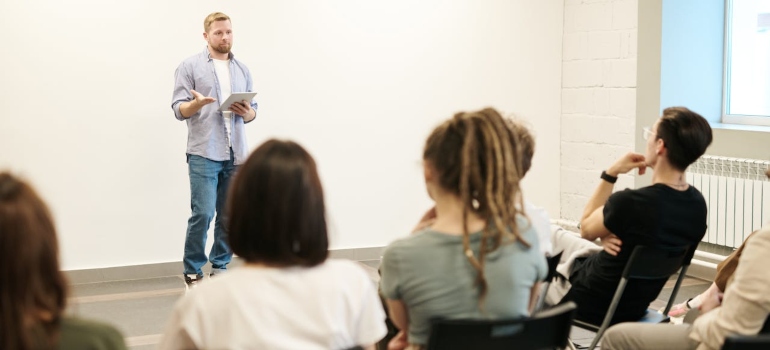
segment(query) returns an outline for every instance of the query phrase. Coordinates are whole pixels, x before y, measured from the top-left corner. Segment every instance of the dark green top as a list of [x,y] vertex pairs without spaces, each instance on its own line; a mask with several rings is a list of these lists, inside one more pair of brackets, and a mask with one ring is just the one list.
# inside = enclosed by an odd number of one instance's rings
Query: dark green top
[[99,350],[123,350],[127,349],[123,337],[119,331],[112,326],[104,323],[76,318],[68,317],[63,317],[61,325],[60,341],[58,349]]

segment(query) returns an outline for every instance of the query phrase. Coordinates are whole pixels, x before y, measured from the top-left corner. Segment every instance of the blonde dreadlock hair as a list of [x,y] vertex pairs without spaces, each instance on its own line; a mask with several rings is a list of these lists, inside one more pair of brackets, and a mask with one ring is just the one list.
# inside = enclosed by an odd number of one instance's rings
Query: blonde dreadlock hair
[[[423,158],[431,164],[438,174],[438,184],[444,189],[458,195],[463,203],[463,252],[477,272],[476,282],[479,288],[479,307],[482,308],[487,291],[487,284],[484,273],[485,257],[503,244],[518,241],[527,247],[531,246],[521,236],[516,224],[516,217],[523,214],[523,200],[520,193],[519,181],[523,173],[520,148],[516,136],[499,113],[490,107],[479,111],[467,113],[463,112],[455,114],[453,118],[438,126],[427,139]],[[482,233],[478,257],[471,249],[468,228],[468,213],[473,213],[484,219],[486,223]]]

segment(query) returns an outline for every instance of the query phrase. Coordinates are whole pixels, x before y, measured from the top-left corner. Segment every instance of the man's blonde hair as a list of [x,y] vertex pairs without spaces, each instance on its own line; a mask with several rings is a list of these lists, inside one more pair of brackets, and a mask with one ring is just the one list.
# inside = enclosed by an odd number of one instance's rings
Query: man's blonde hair
[[205,18],[204,23],[204,30],[207,34],[209,31],[212,22],[219,21],[230,20],[230,17],[223,13],[219,12],[215,12],[210,14]]

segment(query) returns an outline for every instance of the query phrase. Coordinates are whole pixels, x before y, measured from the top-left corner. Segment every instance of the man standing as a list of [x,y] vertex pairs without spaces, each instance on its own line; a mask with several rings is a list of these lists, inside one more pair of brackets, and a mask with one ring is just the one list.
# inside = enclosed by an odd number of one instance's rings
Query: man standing
[[242,101],[233,104],[227,112],[219,112],[219,101],[223,101],[233,92],[251,92],[253,87],[251,76],[247,67],[235,59],[231,51],[233,37],[230,18],[223,13],[215,12],[205,17],[203,37],[208,47],[202,52],[183,61],[176,70],[172,106],[176,118],[187,122],[188,129],[187,156],[191,193],[191,216],[188,221],[183,260],[185,280],[188,288],[193,287],[203,278],[202,267],[207,261],[205,249],[208,229],[216,211],[214,242],[209,259],[212,265],[211,276],[224,271],[233,256],[228,244],[224,224],[224,206],[229,183],[238,165],[245,161],[248,147],[245,136],[244,124],[256,119],[257,102]]

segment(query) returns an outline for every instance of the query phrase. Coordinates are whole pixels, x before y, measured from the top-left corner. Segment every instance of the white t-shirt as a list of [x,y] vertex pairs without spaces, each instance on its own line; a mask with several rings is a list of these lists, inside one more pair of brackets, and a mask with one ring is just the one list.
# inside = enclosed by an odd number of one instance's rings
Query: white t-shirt
[[525,211],[531,222],[531,224],[538,233],[540,251],[548,255],[552,254],[551,229],[550,219],[548,213],[542,208],[536,206],[526,200],[524,201]]
[[[214,59],[215,71],[221,91],[221,97],[223,100],[228,98],[231,94],[231,90],[230,67],[229,69],[230,60],[222,60]],[[226,129],[228,143],[232,148],[231,133],[231,126],[232,112],[228,111],[223,112],[224,121]]]
[[386,335],[385,316],[374,283],[361,267],[351,261],[330,259],[320,265],[312,268],[293,267],[289,268],[272,268],[244,266],[205,282],[192,290],[177,303],[160,343],[160,349],[302,349],[347,349],[358,345],[368,346],[382,339]]

